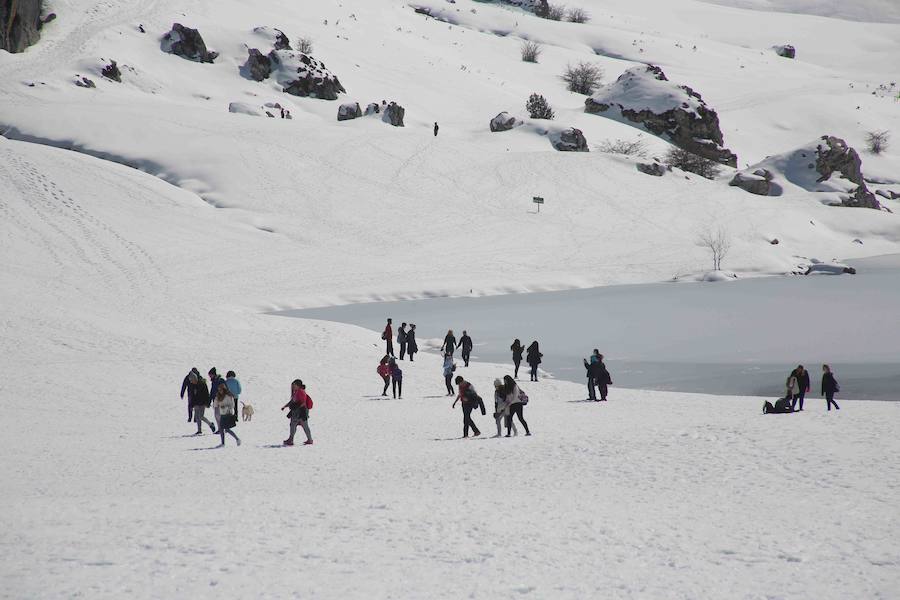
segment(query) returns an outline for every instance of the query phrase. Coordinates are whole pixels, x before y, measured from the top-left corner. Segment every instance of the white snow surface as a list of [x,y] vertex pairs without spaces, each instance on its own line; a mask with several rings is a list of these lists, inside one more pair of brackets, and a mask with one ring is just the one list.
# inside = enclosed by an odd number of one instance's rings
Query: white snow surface
[[[366,300],[529,291],[653,281],[704,271],[708,258],[695,242],[699,230],[722,225],[734,240],[725,268],[742,276],[783,274],[802,256],[853,258],[900,252],[898,216],[886,212],[825,207],[804,189],[767,199],[694,177],[640,175],[631,161],[603,153],[556,153],[544,138],[549,131],[577,126],[592,143],[636,135],[629,126],[583,113],[584,97],[567,92],[559,77],[566,63],[594,59],[613,77],[645,61],[660,65],[671,79],[694,87],[719,114],[727,144],[746,165],[829,132],[860,148],[866,129],[900,129],[896,100],[870,92],[895,78],[900,26],[736,9],[689,1],[583,0],[594,20],[584,25],[549,22],[510,8],[464,0],[420,2],[444,9],[456,25],[421,16],[402,1],[287,2],[55,0],[40,42],[20,55],[0,54],[0,140],[0,351],[4,359],[0,561],[1,597],[532,598],[891,598],[900,587],[898,493],[898,405],[838,400],[844,410],[828,414],[814,398],[806,415],[760,416],[761,400],[616,390],[607,405],[581,404],[582,386],[552,381],[524,386],[532,399],[525,413],[536,435],[508,440],[459,441],[460,419],[442,395],[438,359],[426,353],[405,368],[404,400],[379,400],[378,335],[347,325],[267,316],[263,311]],[[260,25],[314,38],[315,52],[349,91],[336,102],[293,97],[239,76],[248,46],[260,46]],[[257,417],[236,429],[245,444],[207,452],[219,438],[192,438],[177,391],[188,368],[236,369]],[[294,377],[304,378],[314,399],[312,448],[277,448],[288,427],[279,411]],[[199,64],[160,52],[160,39],[174,21],[197,29],[220,55],[214,64]],[[558,110],[556,122],[492,135],[486,125],[501,110],[516,115],[536,90]],[[406,128],[392,128],[370,119],[335,122],[343,97],[365,101],[394,100],[406,108]],[[894,185],[900,157],[894,148],[878,158],[864,156],[864,172]],[[229,107],[263,107],[278,101],[294,119],[251,119],[229,113]],[[477,364],[466,370],[484,396],[505,367]],[[519,61],[522,38],[545,44],[539,65]],[[781,60],[768,49],[786,41],[798,46],[798,61]],[[117,59],[124,83],[103,80],[99,69]],[[75,88],[74,74],[94,79],[97,89]],[[539,215],[531,214],[534,195],[547,199]]]

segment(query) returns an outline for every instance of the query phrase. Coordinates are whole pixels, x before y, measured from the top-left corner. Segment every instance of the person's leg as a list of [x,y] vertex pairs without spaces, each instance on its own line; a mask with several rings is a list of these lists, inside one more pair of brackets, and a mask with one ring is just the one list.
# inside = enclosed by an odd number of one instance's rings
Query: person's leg
[[462,407],[463,415],[463,437],[468,437],[471,420],[470,415],[471,409],[465,405],[464,403]]
[[588,389],[588,400],[596,400],[596,395],[594,381],[592,377],[588,377],[587,383]]
[[386,339],[386,353],[391,356],[394,357],[392,340],[388,339],[387,341]]
[[220,435],[221,439],[220,445],[223,446],[225,445],[225,433],[226,429],[220,425],[219,430]]
[[393,399],[397,399],[397,381],[396,379],[392,378],[391,383],[392,391],[392,395]]
[[608,384],[604,383],[598,383],[598,387],[600,394],[600,401],[607,401],[608,389]]
[[299,420],[299,419],[296,415],[292,415],[290,419],[290,431],[288,439],[284,441],[292,444],[293,442]]
[[406,343],[401,341],[400,346],[399,360],[403,360],[405,355],[406,349]]
[[495,437],[500,437],[502,434],[501,421],[502,415],[497,415],[499,416],[495,416],[495,418],[496,428],[497,432]]
[[308,418],[300,421],[303,430],[307,438],[307,442],[312,443],[312,438],[310,430],[308,423]]
[[513,425],[512,416],[510,409],[507,409],[507,413],[504,415],[507,432],[506,437],[510,437]]
[[229,434],[234,438],[238,446],[242,445],[241,444],[241,441],[239,437],[234,433],[232,429],[228,429],[227,432]]
[[537,376],[538,365],[536,363],[532,365],[531,370],[532,380],[534,381],[538,381]]
[[798,395],[798,400],[799,410],[801,411],[803,410],[803,406],[805,395],[805,390],[801,390],[799,394]]
[[469,365],[470,352],[466,351],[464,351],[462,356],[463,356],[465,366],[468,367]]
[[398,387],[397,389],[399,398],[402,398],[402,377],[398,382]]
[[197,435],[202,433],[201,427],[202,417],[201,406],[194,406],[193,409],[193,420],[197,427]]
[[448,393],[448,395],[452,395],[454,392],[454,390],[451,382],[452,374],[449,374],[445,376],[445,382]]
[[386,396],[387,394],[386,393],[388,388],[390,384],[390,377],[383,377],[384,385],[382,396]]
[[515,415],[518,419],[525,429],[526,435],[530,435],[529,427],[523,416],[523,410],[524,408],[522,404],[519,403],[514,405]]
[[214,417],[215,423],[217,428],[221,428],[221,418],[220,411],[217,405],[214,408]]

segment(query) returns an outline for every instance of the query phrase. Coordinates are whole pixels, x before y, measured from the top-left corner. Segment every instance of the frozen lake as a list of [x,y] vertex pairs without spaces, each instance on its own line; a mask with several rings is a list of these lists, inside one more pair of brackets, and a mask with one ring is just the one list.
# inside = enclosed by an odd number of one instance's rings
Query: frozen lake
[[615,384],[622,387],[720,394],[777,396],[790,369],[803,363],[813,375],[811,397],[817,397],[822,362],[831,364],[841,384],[843,398],[900,400],[900,255],[850,261],[858,270],[858,275],[821,275],[750,279],[726,283],[666,283],[486,297],[459,297],[360,304],[278,312],[284,316],[335,321],[362,326],[380,333],[387,317],[392,317],[396,327],[402,322],[416,323],[420,349],[429,350],[428,342],[441,340],[449,327],[459,336],[465,328],[476,342],[472,360],[512,363],[508,348],[515,337],[527,345],[537,338],[544,354],[543,368],[555,377],[581,382],[585,380],[581,359],[596,347],[605,355]]

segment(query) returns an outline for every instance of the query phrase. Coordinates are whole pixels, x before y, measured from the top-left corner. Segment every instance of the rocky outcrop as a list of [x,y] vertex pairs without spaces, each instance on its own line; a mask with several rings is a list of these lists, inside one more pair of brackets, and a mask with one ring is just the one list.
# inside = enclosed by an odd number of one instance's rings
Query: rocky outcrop
[[288,36],[280,30],[276,29],[273,31],[275,32],[274,49],[277,50],[292,50],[292,48]]
[[85,76],[75,75],[74,82],[76,86],[88,89],[93,89],[97,87],[94,81]]
[[549,16],[550,8],[548,0],[534,0],[533,5],[533,13],[539,17],[546,18]]
[[635,166],[639,172],[649,175],[658,177],[662,177],[670,168],[667,167],[657,162],[651,163],[639,163]]
[[753,173],[737,172],[728,185],[741,188],[750,193],[763,196],[776,195],[781,194],[773,194],[773,182],[774,176],[771,171],[764,169],[757,169]]
[[350,120],[358,118],[362,116],[362,111],[359,104],[355,102],[353,103],[346,103],[341,105],[338,110],[337,116],[337,120],[340,121]]
[[604,87],[585,101],[585,111],[631,122],[657,135],[690,152],[726,165],[737,166],[737,156],[725,147],[716,111],[708,106],[699,94],[687,86],[670,82],[662,70],[652,65],[629,68],[613,83]]
[[260,82],[273,76],[282,87],[283,92],[296,96],[335,100],[339,94],[346,91],[336,76],[329,71],[322,62],[304,53],[288,50],[274,50],[265,56],[257,49],[248,49],[248,61],[241,67],[242,73],[247,77]]
[[117,65],[117,63],[115,60],[111,60],[111,62],[105,66],[101,71],[102,76],[113,81],[121,83],[121,72]]
[[366,107],[364,114],[367,116],[377,114],[379,114],[381,109],[379,104],[375,102],[369,103]]
[[251,79],[259,82],[265,80],[271,75],[272,67],[271,62],[268,56],[263,55],[258,49],[254,48],[248,50],[248,58],[242,69],[244,74]]
[[790,45],[782,45],[780,46],[775,46],[774,49],[777,54],[782,57],[790,59],[795,59],[796,55],[796,50],[794,46]]
[[394,101],[390,101],[384,109],[382,119],[385,122],[397,127],[404,127],[404,123],[405,109]]
[[822,142],[817,147],[815,168],[819,176],[816,182],[823,182],[830,179],[836,173],[842,178],[856,184],[857,188],[848,196],[842,197],[842,204],[845,206],[871,208],[877,209],[881,207],[876,197],[867,187],[862,172],[862,162],[857,151],[851,147],[843,139],[826,135],[821,138]]
[[587,141],[581,130],[574,128],[568,128],[556,134],[551,134],[550,139],[554,148],[559,151],[588,152],[589,150]]
[[21,52],[38,41],[40,37],[40,30],[43,24],[41,18],[42,0],[0,0],[0,49],[12,53],[17,53]]
[[504,111],[495,116],[490,122],[490,132],[498,132],[507,131],[512,129],[522,123],[508,113]]
[[170,53],[195,62],[206,63],[213,63],[219,53],[213,51],[209,51],[203,39],[198,30],[185,27],[178,23],[174,23],[171,30],[163,36],[161,47],[164,52]]

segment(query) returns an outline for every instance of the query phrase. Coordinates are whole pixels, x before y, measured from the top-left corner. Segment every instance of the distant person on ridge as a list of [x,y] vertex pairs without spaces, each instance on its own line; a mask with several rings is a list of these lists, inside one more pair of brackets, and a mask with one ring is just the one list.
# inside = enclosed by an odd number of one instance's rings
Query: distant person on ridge
[[390,355],[385,355],[380,361],[376,370],[378,374],[383,379],[384,387],[381,396],[387,396],[387,390],[390,385],[391,371],[389,363],[391,359]]
[[514,365],[514,376],[517,380],[518,375],[518,371],[523,358],[524,347],[522,345],[519,339],[515,339],[513,343],[510,347],[510,349],[512,352],[512,357]]
[[458,387],[458,394],[452,406],[455,410],[456,403],[461,401],[463,413],[463,438],[469,437],[469,429],[471,428],[475,437],[480,436],[480,431],[475,424],[471,417],[471,412],[480,407],[482,415],[486,415],[486,410],[482,398],[478,396],[473,385],[460,376],[456,376],[455,381]]
[[393,347],[392,318],[388,318],[387,323],[382,335],[382,340],[386,341],[386,354],[390,356],[394,356]]
[[462,335],[459,342],[459,346],[461,349],[461,355],[465,366],[468,367],[471,353],[473,346],[472,338],[468,335],[466,330],[463,330]]
[[834,400],[834,394],[840,391],[839,385],[834,376],[829,365],[823,363],[822,367],[823,373],[821,385],[821,393],[826,399],[828,412],[831,410],[832,403],[837,411],[841,409]]
[[456,368],[453,362],[453,358],[451,352],[445,352],[442,370],[447,391],[447,396],[451,396],[455,393],[451,382],[453,373]]
[[181,390],[180,396],[183,401],[186,392],[188,396],[187,401],[188,417],[187,421],[190,422],[193,420],[192,400],[193,390],[190,379],[192,374],[199,378],[200,376],[198,369],[194,366],[184,378]]
[[526,360],[531,368],[530,371],[531,381],[536,382],[538,381],[537,373],[539,364],[541,364],[543,355],[540,351],[538,342],[536,340],[527,348]]
[[439,127],[437,122],[434,122],[433,130],[435,138],[438,135]]
[[401,325],[398,331],[397,337],[397,341],[399,345],[399,359],[403,360],[406,353],[407,347],[407,343],[408,335],[406,329],[407,325],[404,321]]
[[798,366],[793,373],[797,380],[798,388],[797,394],[792,400],[792,408],[803,412],[803,404],[805,395],[810,389],[810,379],[809,374],[802,365],[798,365]]
[[612,384],[611,377],[603,361],[604,357],[595,348],[590,367],[591,378],[600,394],[599,400],[594,396],[595,401],[607,401],[608,391],[608,386]]
[[415,336],[416,324],[410,324],[410,328],[407,333],[406,342],[407,346],[407,351],[409,358],[410,362],[414,362],[414,354],[418,352],[418,348]]
[[440,349],[442,352],[446,351],[452,356],[457,346],[457,342],[452,330],[451,328],[448,332]]
[[394,399],[401,398],[402,400],[402,371],[394,358],[389,361],[390,374],[392,386],[392,394]]

